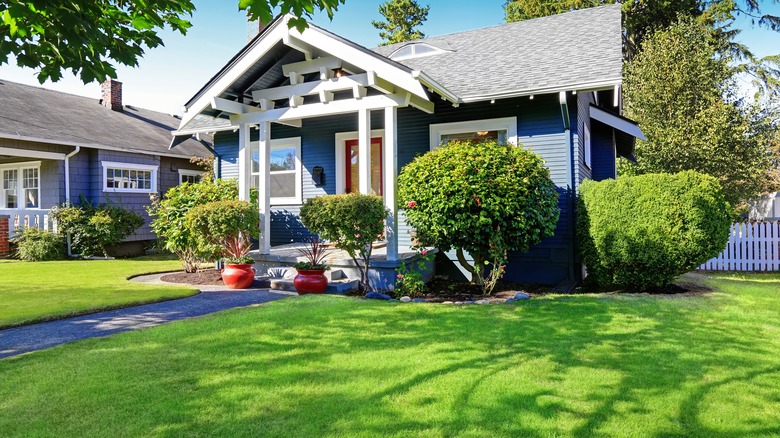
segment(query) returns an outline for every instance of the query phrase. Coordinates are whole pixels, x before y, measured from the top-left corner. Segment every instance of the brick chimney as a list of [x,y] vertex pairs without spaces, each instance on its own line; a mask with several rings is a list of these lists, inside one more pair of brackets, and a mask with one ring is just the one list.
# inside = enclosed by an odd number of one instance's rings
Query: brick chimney
[[252,21],[251,22],[247,16],[247,42],[251,41],[254,37],[263,31],[267,26],[261,23],[260,20]]
[[121,112],[123,111],[122,96],[122,83],[110,78],[101,84],[101,104],[106,107],[112,110]]

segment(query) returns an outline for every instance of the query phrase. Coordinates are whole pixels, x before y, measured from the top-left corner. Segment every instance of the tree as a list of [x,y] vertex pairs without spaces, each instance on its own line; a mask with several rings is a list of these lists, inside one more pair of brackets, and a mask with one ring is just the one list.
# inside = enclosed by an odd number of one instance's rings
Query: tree
[[422,25],[426,19],[430,8],[429,6],[421,7],[416,0],[389,0],[379,6],[379,11],[384,17],[386,21],[372,21],[372,25],[377,29],[380,30],[379,35],[383,40],[380,45],[385,45],[425,38],[424,33],[416,28]]
[[704,24],[690,19],[685,19],[668,29],[657,32],[646,41],[637,57],[626,66],[624,89],[626,114],[640,123],[648,141],[636,143],[637,164],[620,163],[621,174],[674,173],[686,170],[694,170],[716,177],[722,185],[727,201],[733,206],[742,206],[751,198],[767,189],[767,182],[771,180],[771,165],[769,147],[771,141],[771,129],[764,129],[765,117],[750,105],[738,105],[737,91],[729,58],[722,56],[724,40],[709,32]]
[[[467,142],[452,142],[416,158],[402,169],[398,181],[399,204],[406,206],[407,221],[416,231],[416,237],[422,246],[432,246],[444,251],[453,249],[457,251],[459,263],[472,274],[472,283],[483,285],[483,293],[489,294],[498,279],[502,276],[509,251],[527,252],[531,246],[552,235],[559,217],[558,194],[541,157],[520,146],[506,145],[489,142],[474,144]],[[468,252],[474,259],[473,267],[467,262],[464,252]]]
[[[107,77],[116,78],[115,63],[135,67],[147,48],[154,48],[164,44],[157,33],[167,26],[184,35],[191,26],[187,18],[196,9],[191,0],[159,0],[151,2],[142,0],[61,0],[53,2],[46,0],[0,0],[0,65],[7,63],[10,56],[14,56],[18,65],[38,70],[38,80],[42,83],[49,79],[56,82],[62,77],[63,71],[70,70],[85,83],[104,81]],[[239,10],[246,10],[250,19],[259,19],[265,23],[271,21],[275,7],[283,14],[290,13],[295,17],[288,24],[302,30],[307,26],[306,18],[310,18],[315,9],[326,12],[330,18],[343,0],[239,0]]]

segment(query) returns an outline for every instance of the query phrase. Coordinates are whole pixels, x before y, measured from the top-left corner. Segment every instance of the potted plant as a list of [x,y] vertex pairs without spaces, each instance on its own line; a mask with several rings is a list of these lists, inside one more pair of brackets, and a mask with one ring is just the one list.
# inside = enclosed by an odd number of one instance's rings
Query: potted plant
[[189,211],[185,217],[187,227],[193,235],[196,242],[198,253],[203,254],[208,254],[215,258],[221,255],[226,267],[222,271],[222,280],[229,289],[241,289],[248,288],[254,280],[255,272],[252,266],[254,260],[248,256],[251,246],[251,237],[257,237],[259,232],[259,214],[256,207],[245,201],[216,201],[200,205]]
[[223,251],[225,267],[222,271],[222,279],[226,286],[231,289],[245,289],[251,286],[254,280],[256,272],[253,267],[254,259],[248,255],[251,247],[251,240],[240,232],[238,235],[225,238],[225,246]]
[[306,261],[296,263],[293,267],[297,270],[297,274],[294,280],[294,285],[298,294],[320,294],[324,292],[327,287],[328,281],[323,272],[331,268],[323,262],[330,250],[326,249],[321,241],[316,237],[309,240],[304,248],[299,248],[298,251],[305,257]]

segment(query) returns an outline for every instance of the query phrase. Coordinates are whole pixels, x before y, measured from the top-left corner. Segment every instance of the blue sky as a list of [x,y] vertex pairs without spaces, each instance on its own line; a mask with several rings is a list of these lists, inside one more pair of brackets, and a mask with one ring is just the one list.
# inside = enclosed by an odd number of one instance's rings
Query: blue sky
[[[169,113],[180,113],[182,105],[246,43],[246,29],[244,15],[237,10],[238,0],[195,0],[197,9],[192,18],[193,26],[185,37],[169,32],[162,32],[165,47],[147,51],[138,68],[118,68],[118,79],[123,82],[124,103]],[[431,5],[428,19],[422,28],[426,35],[433,36],[501,24],[503,20],[502,0],[427,0],[419,3]],[[382,0],[348,0],[337,12],[332,22],[324,15],[314,17],[316,24],[367,47],[375,47],[380,41],[377,30],[369,23],[382,18],[377,9]],[[748,20],[739,20],[737,26],[743,30],[739,40],[761,56],[780,52],[780,34],[753,27]],[[68,73],[57,83],[45,83],[44,87],[95,98],[99,97],[99,84],[82,85],[79,80]],[[14,65],[3,65],[0,69],[0,78],[32,85],[39,85],[32,70],[19,68]],[[780,16],[780,4],[762,6],[770,13]]]

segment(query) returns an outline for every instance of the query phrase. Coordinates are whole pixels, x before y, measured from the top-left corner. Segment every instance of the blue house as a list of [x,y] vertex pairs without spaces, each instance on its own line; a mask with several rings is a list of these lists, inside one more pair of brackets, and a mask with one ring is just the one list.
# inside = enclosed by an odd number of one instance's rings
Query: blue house
[[622,46],[620,5],[612,5],[376,48],[370,50],[312,24],[303,33],[288,27],[288,17],[278,17],[249,42],[185,106],[186,110],[172,145],[203,133],[213,134],[219,172],[222,178],[238,178],[241,198],[246,200],[251,186],[259,187],[262,222],[259,256],[270,255],[272,246],[303,240],[309,234],[298,219],[299,208],[306,199],[320,195],[353,192],[382,194],[388,211],[385,256],[381,261],[393,265],[411,245],[410,231],[396,200],[396,176],[411,159],[453,139],[497,139],[529,148],[544,159],[559,190],[561,215],[555,235],[525,253],[512,254],[505,280],[552,284],[575,284],[581,272],[575,249],[575,193],[582,180],[616,177],[616,156],[632,159],[634,139],[643,136],[635,123],[621,116]]
[[110,80],[103,84],[101,98],[89,98],[16,83],[0,79],[0,221],[8,220],[11,237],[17,227],[28,226],[51,229],[55,226],[49,214],[51,208],[69,201],[76,203],[83,197],[94,204],[110,202],[141,214],[146,221],[123,245],[123,251],[139,252],[157,238],[150,227],[146,208],[150,203],[150,194],[159,196],[180,183],[199,179],[204,170],[189,162],[192,156],[210,157],[210,143],[191,138],[174,150],[168,150],[171,134],[180,120],[170,115],[122,104],[122,82]]

